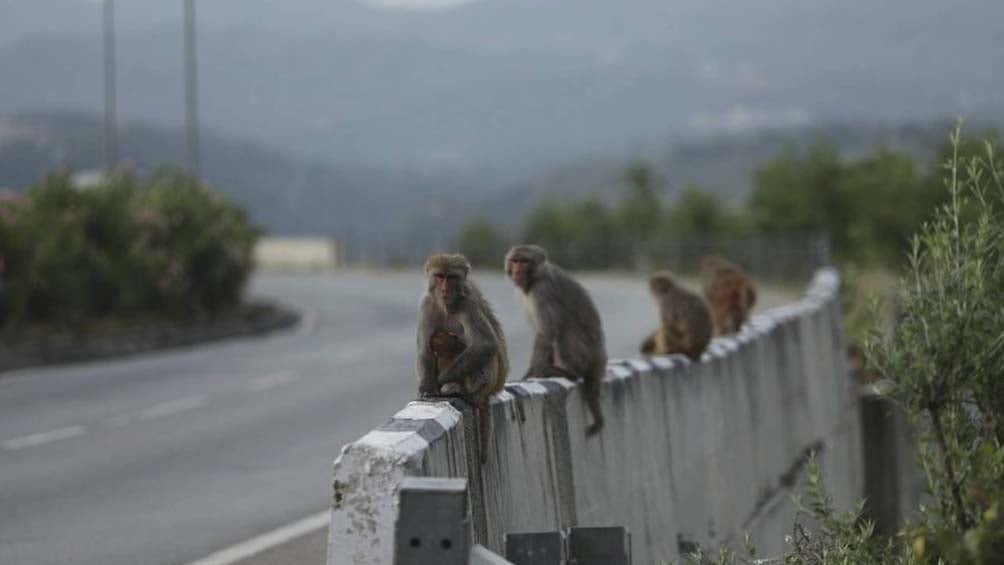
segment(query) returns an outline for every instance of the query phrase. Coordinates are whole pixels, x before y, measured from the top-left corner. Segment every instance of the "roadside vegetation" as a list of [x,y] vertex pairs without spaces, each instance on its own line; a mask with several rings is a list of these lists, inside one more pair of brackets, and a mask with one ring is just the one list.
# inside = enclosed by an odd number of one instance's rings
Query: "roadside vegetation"
[[[955,149],[946,143],[932,163],[919,163],[907,154],[884,148],[845,159],[831,145],[817,144],[801,150],[792,146],[753,171],[751,194],[743,202],[726,202],[701,186],[670,187],[667,179],[660,178],[651,164],[639,161],[623,168],[621,197],[610,200],[597,195],[578,200],[544,200],[532,211],[516,234],[507,234],[482,218],[462,231],[457,244],[477,264],[494,266],[509,240],[535,241],[548,249],[560,264],[579,269],[628,268],[662,262],[673,245],[713,240],[746,239],[754,236],[803,241],[810,235],[822,235],[829,241],[831,257],[843,266],[853,266],[857,272],[900,269],[906,265],[910,239],[937,206],[946,202],[941,166]],[[983,153],[981,143],[960,141],[958,149],[961,158]],[[998,134],[991,132],[986,137],[996,139]]]
[[890,395],[913,421],[919,434],[918,462],[926,481],[927,501],[917,511],[915,519],[894,536],[878,536],[858,508],[844,514],[835,509],[817,469],[811,464],[805,498],[800,500],[801,520],[815,527],[794,524],[787,554],[758,561],[752,546],[740,554],[728,549],[689,556],[692,563],[726,565],[744,563],[829,564],[942,564],[986,565],[1004,563],[1004,314],[1004,173],[1000,152],[993,139],[981,144],[964,143],[955,130],[942,171],[944,193],[934,211],[910,239],[902,276],[895,285],[895,323],[891,330],[877,307],[873,311],[864,341],[868,368],[891,385]]
[[253,265],[253,247],[259,233],[250,223],[244,211],[190,177],[177,172],[163,171],[143,180],[119,173],[91,188],[75,187],[69,175],[52,175],[22,195],[11,193],[0,195],[0,328],[5,339],[14,339],[26,333],[81,332],[97,324],[135,318],[167,318],[175,321],[211,317],[238,306]]

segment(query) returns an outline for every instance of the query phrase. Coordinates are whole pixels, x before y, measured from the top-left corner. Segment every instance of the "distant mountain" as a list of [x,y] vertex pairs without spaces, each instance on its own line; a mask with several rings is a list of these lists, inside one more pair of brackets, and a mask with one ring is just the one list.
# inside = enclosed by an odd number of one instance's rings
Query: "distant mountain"
[[[939,149],[944,145],[954,124],[952,120],[943,119],[918,124],[878,125],[828,124],[742,134],[719,134],[692,141],[646,146],[632,151],[585,157],[540,172],[493,192],[482,205],[486,209],[505,209],[512,220],[501,223],[510,229],[517,229],[526,213],[545,199],[580,199],[593,194],[610,202],[618,200],[625,187],[624,173],[628,165],[638,161],[645,161],[658,176],[664,197],[671,201],[686,188],[696,186],[716,195],[732,206],[741,206],[749,194],[754,171],[761,165],[790,148],[802,150],[814,144],[826,144],[837,150],[844,159],[856,158],[882,147],[902,152],[914,158],[921,168],[928,167]],[[991,127],[994,123],[973,121],[964,129],[972,135]]]
[[[763,0],[753,3],[581,0],[482,0],[447,10],[406,12],[380,9],[347,0],[216,0],[199,3],[201,116],[208,128],[296,155],[334,163],[468,174],[480,180],[471,190],[486,190],[524,178],[543,166],[697,135],[744,134],[765,129],[795,129],[836,122],[923,122],[945,115],[1004,114],[1004,77],[993,71],[1004,48],[1004,4],[998,0],[902,0],[894,3],[865,0]],[[100,4],[75,0],[0,0],[0,112],[31,110],[101,111]],[[124,119],[178,128],[182,119],[180,2],[134,0],[118,2],[120,102]]]
[[[339,165],[296,157],[255,143],[209,133],[202,140],[203,177],[249,210],[254,221],[274,234],[331,234],[350,247],[350,253],[380,261],[399,259],[413,263],[433,249],[447,249],[463,223],[481,216],[516,234],[526,214],[544,198],[577,199],[593,194],[613,201],[624,188],[623,171],[627,164],[642,158],[651,164],[664,183],[664,194],[669,200],[689,185],[698,185],[737,205],[748,195],[751,174],[756,167],[790,147],[800,148],[816,142],[828,143],[850,158],[884,146],[905,152],[926,164],[945,141],[952,121],[942,120],[918,124],[872,126],[834,124],[739,134],[717,134],[689,142],[654,143],[626,151],[598,153],[540,169],[516,181],[489,186],[476,176],[425,172],[403,168]],[[58,113],[0,117],[0,187],[25,188],[53,169],[90,170],[101,167],[102,128],[97,115]],[[123,165],[143,175],[161,165],[184,163],[183,134],[174,130],[133,123],[120,129],[120,152]],[[966,130],[976,134],[984,125],[971,122]]]
[[[446,211],[441,203],[452,201],[460,189],[450,177],[433,177],[404,170],[341,166],[295,158],[254,143],[208,134],[201,141],[204,179],[248,209],[256,223],[276,234],[332,234],[359,246],[386,242],[446,240],[446,235],[425,228],[441,220]],[[102,123],[97,117],[77,114],[38,114],[0,117],[0,187],[23,189],[39,180],[48,172],[56,170],[85,171],[102,167]],[[179,165],[184,162],[183,133],[144,125],[126,125],[119,133],[121,164],[141,175],[165,165]]]

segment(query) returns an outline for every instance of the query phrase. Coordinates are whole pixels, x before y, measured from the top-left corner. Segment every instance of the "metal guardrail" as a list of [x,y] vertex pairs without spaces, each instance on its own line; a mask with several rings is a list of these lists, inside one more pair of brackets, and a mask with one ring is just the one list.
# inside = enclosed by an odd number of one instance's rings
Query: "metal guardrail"
[[399,515],[395,530],[394,565],[631,565],[631,537],[625,527],[575,527],[554,531],[505,534],[505,559],[480,545],[471,546],[472,530],[467,504],[467,480],[460,478],[407,477],[403,480],[399,492]]

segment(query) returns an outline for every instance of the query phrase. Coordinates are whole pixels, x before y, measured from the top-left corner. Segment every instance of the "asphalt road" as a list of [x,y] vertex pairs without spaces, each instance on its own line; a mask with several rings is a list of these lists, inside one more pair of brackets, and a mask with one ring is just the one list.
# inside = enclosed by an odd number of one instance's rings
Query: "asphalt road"
[[[341,446],[386,420],[414,396],[414,319],[422,282],[418,274],[341,272],[315,275],[263,275],[255,279],[251,294],[277,299],[306,313],[299,328],[261,338],[240,339],[119,360],[0,373],[0,565],[90,564],[100,565],[183,564],[329,507],[331,465]],[[591,276],[585,280],[603,317],[611,357],[631,355],[658,318],[642,280]],[[521,375],[529,356],[530,330],[517,306],[510,288],[498,275],[478,279],[506,327],[515,378]]]
[[[121,565],[185,563],[242,540],[326,508],[329,499],[331,464],[341,446],[386,420],[414,396],[414,318],[422,283],[418,275],[403,273],[344,273],[323,275],[264,275],[255,280],[251,294],[279,299],[305,312],[305,322],[297,329],[263,338],[245,339],[118,360],[0,374],[0,562],[4,564],[80,564]],[[598,279],[590,284],[608,321],[612,348],[628,352],[645,330],[633,327],[641,314],[654,326],[655,316],[640,284]],[[487,277],[481,282],[507,327],[515,369],[525,368],[530,336],[508,286],[500,277]]]

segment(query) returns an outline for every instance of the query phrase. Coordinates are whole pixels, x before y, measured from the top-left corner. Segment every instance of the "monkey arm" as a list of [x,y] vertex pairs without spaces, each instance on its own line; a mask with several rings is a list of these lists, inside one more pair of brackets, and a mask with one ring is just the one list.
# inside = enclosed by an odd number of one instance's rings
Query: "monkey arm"
[[488,321],[482,312],[472,308],[460,315],[460,320],[464,327],[464,336],[467,346],[454,360],[452,364],[439,374],[438,381],[440,385],[452,382],[457,382],[467,377],[478,374],[490,363],[494,361],[499,349],[497,339]]
[[659,331],[655,331],[645,338],[640,347],[640,352],[645,355],[650,355],[654,353],[656,346],[656,337]]
[[436,374],[436,360],[426,346],[426,351],[418,353],[417,362],[418,390],[420,398],[438,395],[438,386]]
[[554,364],[554,336],[549,333],[538,332],[535,336],[529,367],[524,377],[524,380],[530,378],[545,378],[549,376]]
[[429,340],[434,330],[435,324],[432,314],[432,305],[427,296],[420,305],[420,312],[417,331],[417,349],[416,372],[418,383],[419,398],[425,398],[438,395],[437,370],[436,360],[429,347]]

